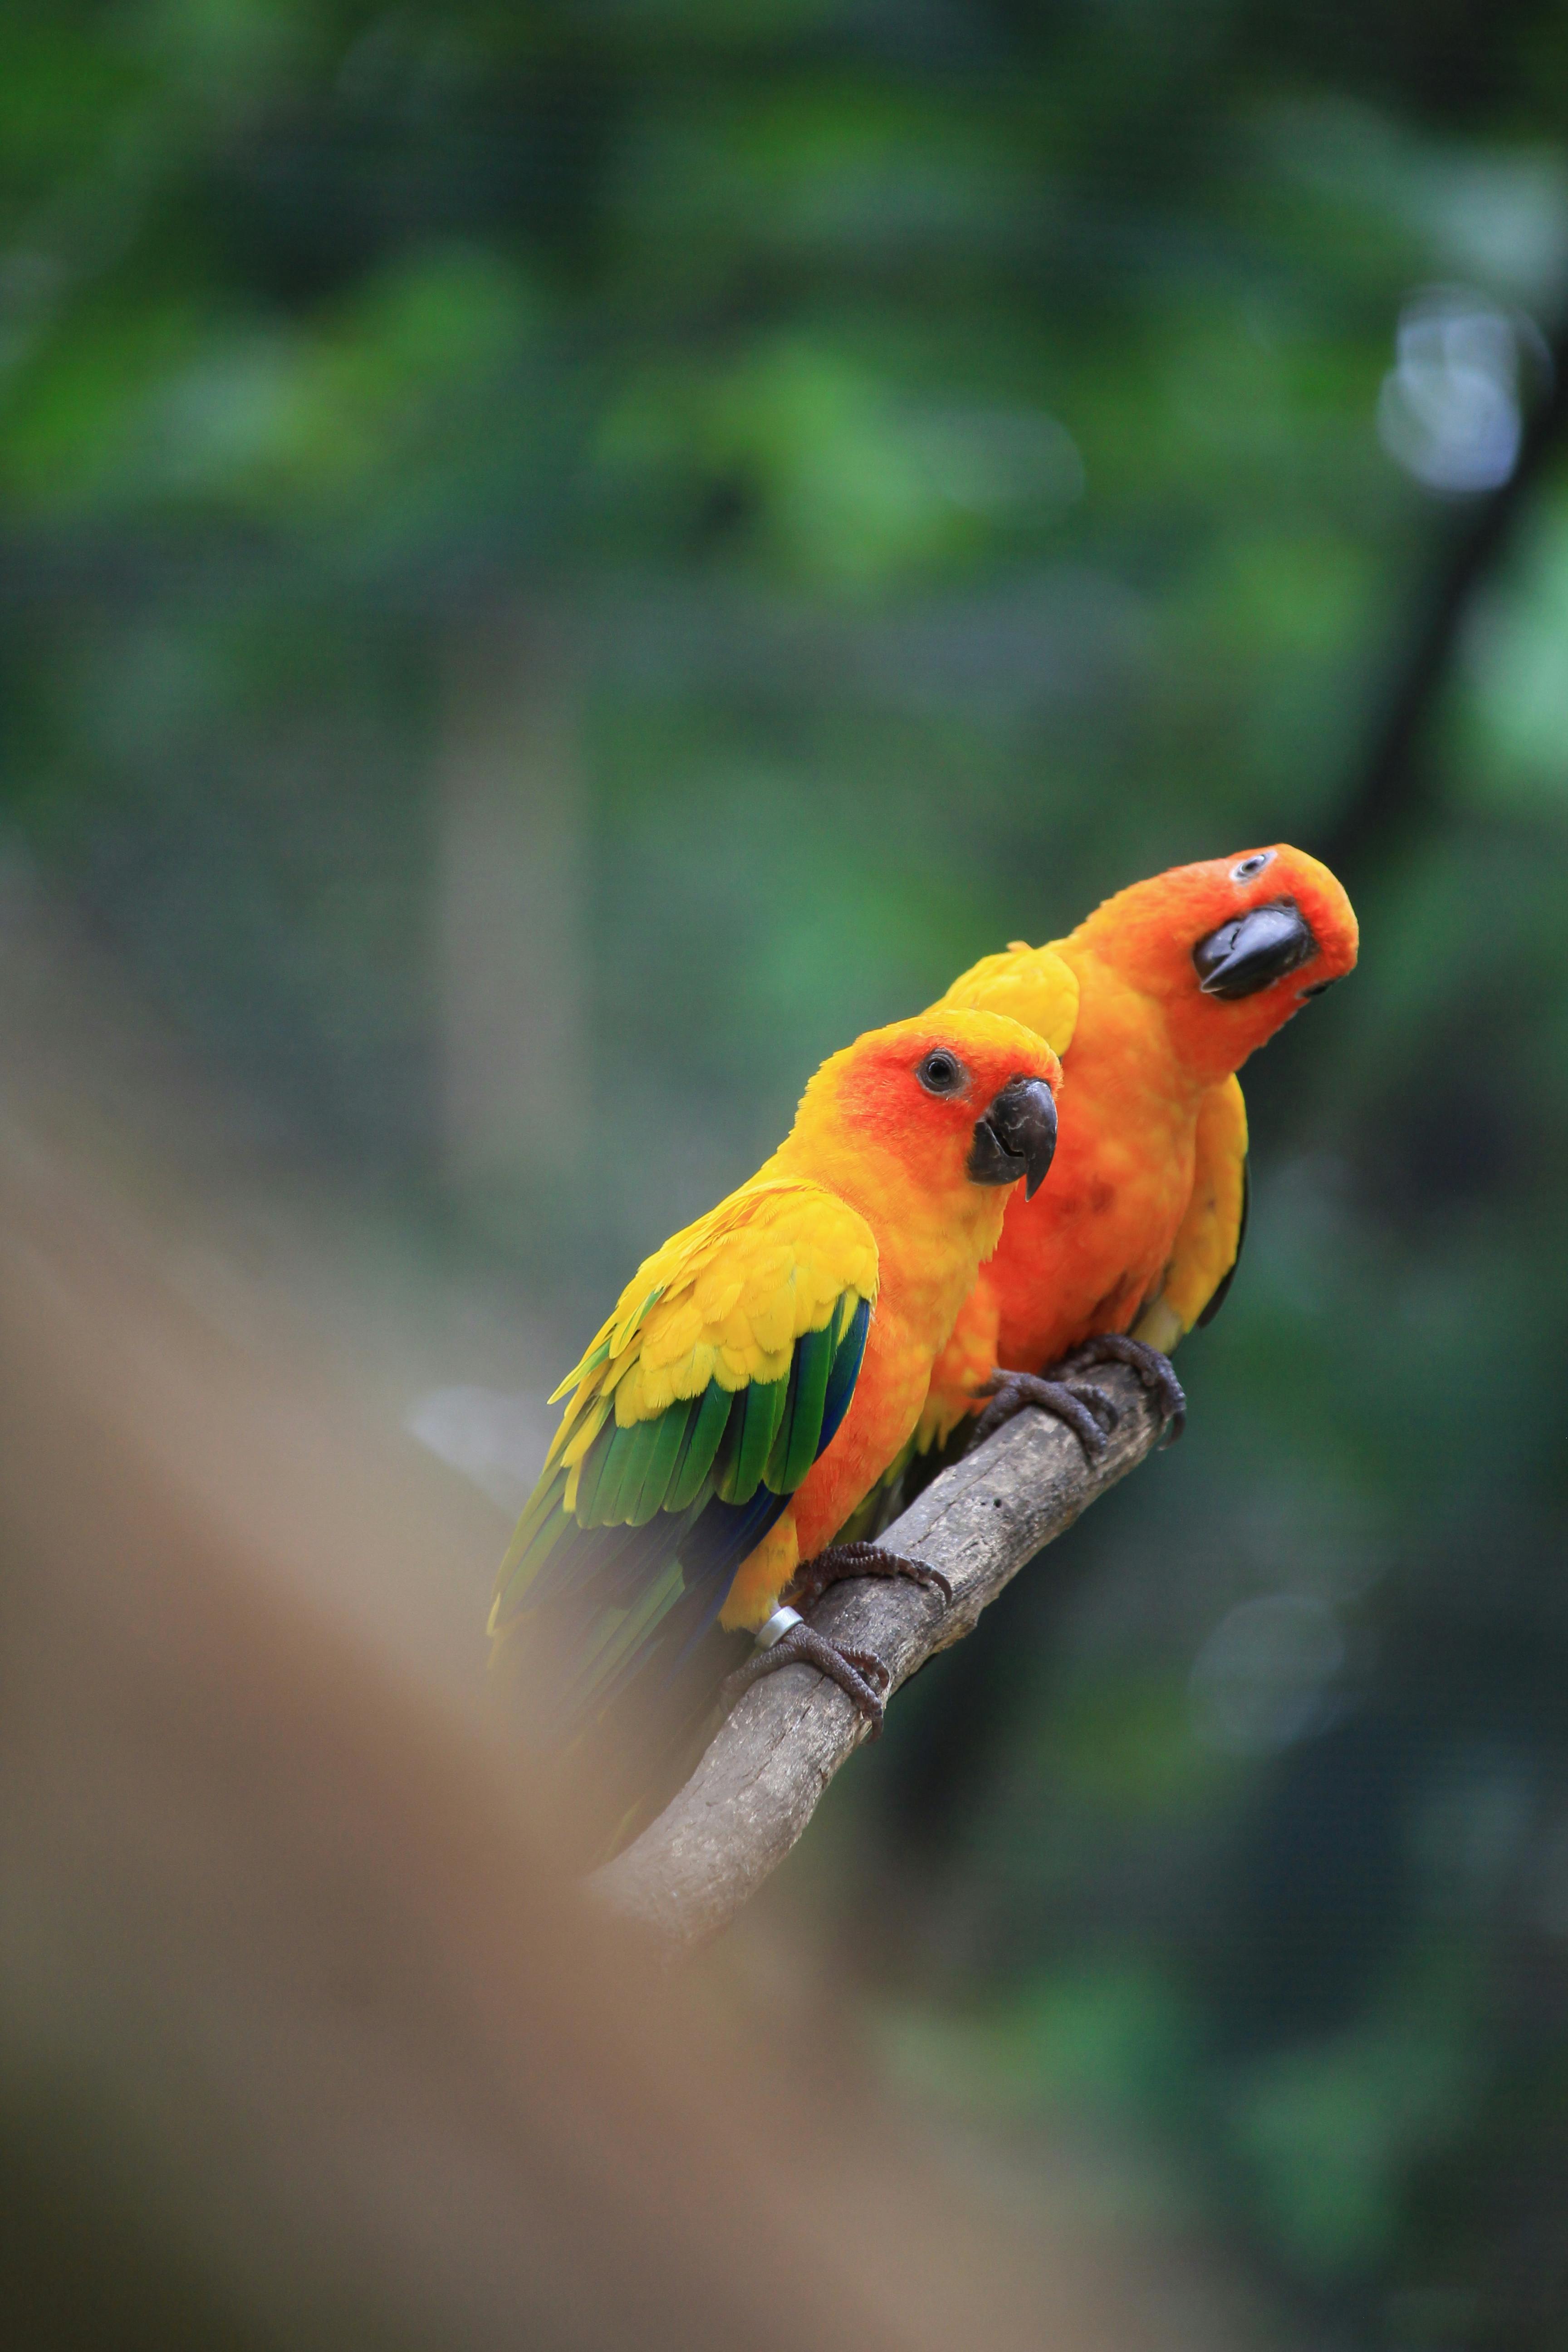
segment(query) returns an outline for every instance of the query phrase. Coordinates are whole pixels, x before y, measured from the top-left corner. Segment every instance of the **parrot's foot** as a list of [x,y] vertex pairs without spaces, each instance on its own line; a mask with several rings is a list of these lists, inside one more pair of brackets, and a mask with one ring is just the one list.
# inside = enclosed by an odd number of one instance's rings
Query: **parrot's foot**
[[1098,1363],[1115,1361],[1128,1365],[1156,1402],[1168,1427],[1165,1444],[1174,1444],[1184,1432],[1187,1399],[1168,1357],[1150,1345],[1122,1333],[1091,1335],[1052,1371],[1071,1376]]
[[[872,1727],[872,1738],[879,1736],[890,1675],[885,1664],[872,1652],[840,1647],[798,1620],[725,1679],[720,1695],[726,1713],[756,1681],[791,1664],[805,1663],[815,1666],[847,1693]],[[793,1609],[776,1613],[795,1616]]]
[[855,1540],[828,1547],[801,1567],[789,1589],[789,1605],[803,1612],[812,1607],[834,1583],[857,1578],[907,1578],[939,1594],[945,1608],[953,1596],[951,1580],[941,1571],[865,1540]]
[[1097,1463],[1105,1454],[1109,1433],[1119,1418],[1116,1403],[1107,1390],[1072,1378],[1063,1379],[998,1370],[978,1392],[992,1399],[973,1425],[973,1444],[979,1444],[1026,1406],[1035,1406],[1063,1422],[1079,1438],[1090,1463]]

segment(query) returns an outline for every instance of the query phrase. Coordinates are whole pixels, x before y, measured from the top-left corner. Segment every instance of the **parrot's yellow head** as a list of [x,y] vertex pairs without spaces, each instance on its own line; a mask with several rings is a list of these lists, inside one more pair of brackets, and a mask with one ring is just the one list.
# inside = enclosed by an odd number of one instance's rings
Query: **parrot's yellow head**
[[1196,1077],[1211,1082],[1234,1071],[1307,1001],[1353,969],[1358,950],[1357,919],[1342,885],[1322,863],[1286,843],[1174,868],[1131,886],[1104,902],[1072,935],[1072,944],[1090,950],[1140,992],[1161,1002],[1173,1045]]
[[1009,1017],[975,1011],[946,1008],[867,1033],[826,1062],[808,1084],[781,1160],[806,1156],[854,1201],[868,1181],[954,1213],[993,1200],[1000,1215],[999,1190],[1021,1180],[1031,1195],[1049,1168],[1058,1133],[1054,1091],[1062,1078],[1058,1057],[1039,1035]]

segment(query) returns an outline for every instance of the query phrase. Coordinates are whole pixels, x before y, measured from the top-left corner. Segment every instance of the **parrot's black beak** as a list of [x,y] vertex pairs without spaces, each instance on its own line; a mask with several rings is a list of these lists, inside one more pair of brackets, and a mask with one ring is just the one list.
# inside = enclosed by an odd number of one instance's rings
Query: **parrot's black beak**
[[1026,1196],[1031,1199],[1051,1166],[1058,1137],[1057,1110],[1052,1092],[1042,1079],[1015,1076],[994,1098],[974,1128],[966,1166],[970,1180],[981,1185],[1005,1185],[1024,1177]]
[[1191,952],[1203,992],[1227,1001],[1245,998],[1264,989],[1309,961],[1317,950],[1317,941],[1295,901],[1285,898],[1229,919],[1197,942]]

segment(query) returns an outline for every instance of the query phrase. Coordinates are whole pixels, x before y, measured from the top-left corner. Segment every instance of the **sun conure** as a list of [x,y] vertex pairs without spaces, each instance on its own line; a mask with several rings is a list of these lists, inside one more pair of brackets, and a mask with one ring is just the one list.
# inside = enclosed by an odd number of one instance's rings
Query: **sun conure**
[[942,1443],[965,1415],[984,1410],[983,1428],[1032,1401],[1068,1420],[1091,1454],[1102,1449],[1105,1395],[1074,1379],[1098,1359],[1131,1361],[1179,1427],[1185,1402],[1166,1359],[1183,1334],[1216,1313],[1236,1266],[1246,1223],[1247,1126],[1237,1069],[1303,1004],[1355,965],[1357,921],[1342,887],[1321,863],[1286,844],[1174,868],[1118,892],[1051,947],[989,956],[956,981],[935,1008],[1001,1009],[1037,1028],[1065,1061],[1058,1147],[1050,1187],[1037,1201],[1010,1200],[997,1252],[979,1277],[936,1364],[917,1440],[921,1451]]
[[[941,1587],[932,1572],[859,1545],[834,1553],[830,1539],[908,1443],[926,1398],[932,1364],[999,1234],[1010,1188],[1039,1186],[1056,1147],[1058,1057],[1033,1029],[991,1012],[949,1009],[871,1032],[825,1063],[806,1087],[790,1135],[752,1180],[647,1259],[554,1400],[568,1399],[542,1475],[500,1571],[490,1625],[498,1667],[520,1646],[528,1653],[534,1734],[556,1744],[599,1717],[636,1676],[670,1677],[710,1626],[763,1628],[805,1567],[812,1596],[838,1575],[909,1572]],[[747,1672],[804,1657],[837,1679],[866,1714],[879,1718],[884,1672],[868,1654],[840,1652],[803,1622],[793,1626]]]

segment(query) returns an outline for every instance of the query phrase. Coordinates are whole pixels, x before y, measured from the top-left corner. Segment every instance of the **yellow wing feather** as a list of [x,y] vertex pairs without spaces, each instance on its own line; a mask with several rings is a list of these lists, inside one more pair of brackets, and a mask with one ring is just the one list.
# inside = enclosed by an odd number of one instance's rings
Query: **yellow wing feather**
[[1193,1189],[1157,1297],[1146,1307],[1134,1327],[1132,1335],[1166,1352],[1193,1328],[1235,1263],[1239,1244],[1244,1201],[1247,1136],[1247,1115],[1241,1087],[1234,1074],[1205,1092],[1198,1111]]
[[573,1471],[564,1507],[575,1508],[576,1470],[612,1411],[622,1427],[652,1418],[677,1400],[699,1396],[713,1380],[728,1391],[787,1376],[795,1339],[825,1326],[842,1300],[841,1331],[861,1299],[875,1301],[878,1278],[876,1241],[864,1219],[838,1197],[806,1181],[772,1178],[745,1186],[668,1241],[641,1265],[581,1360],[553,1393],[552,1402],[571,1393],[546,1461],[546,1473],[559,1464]]

